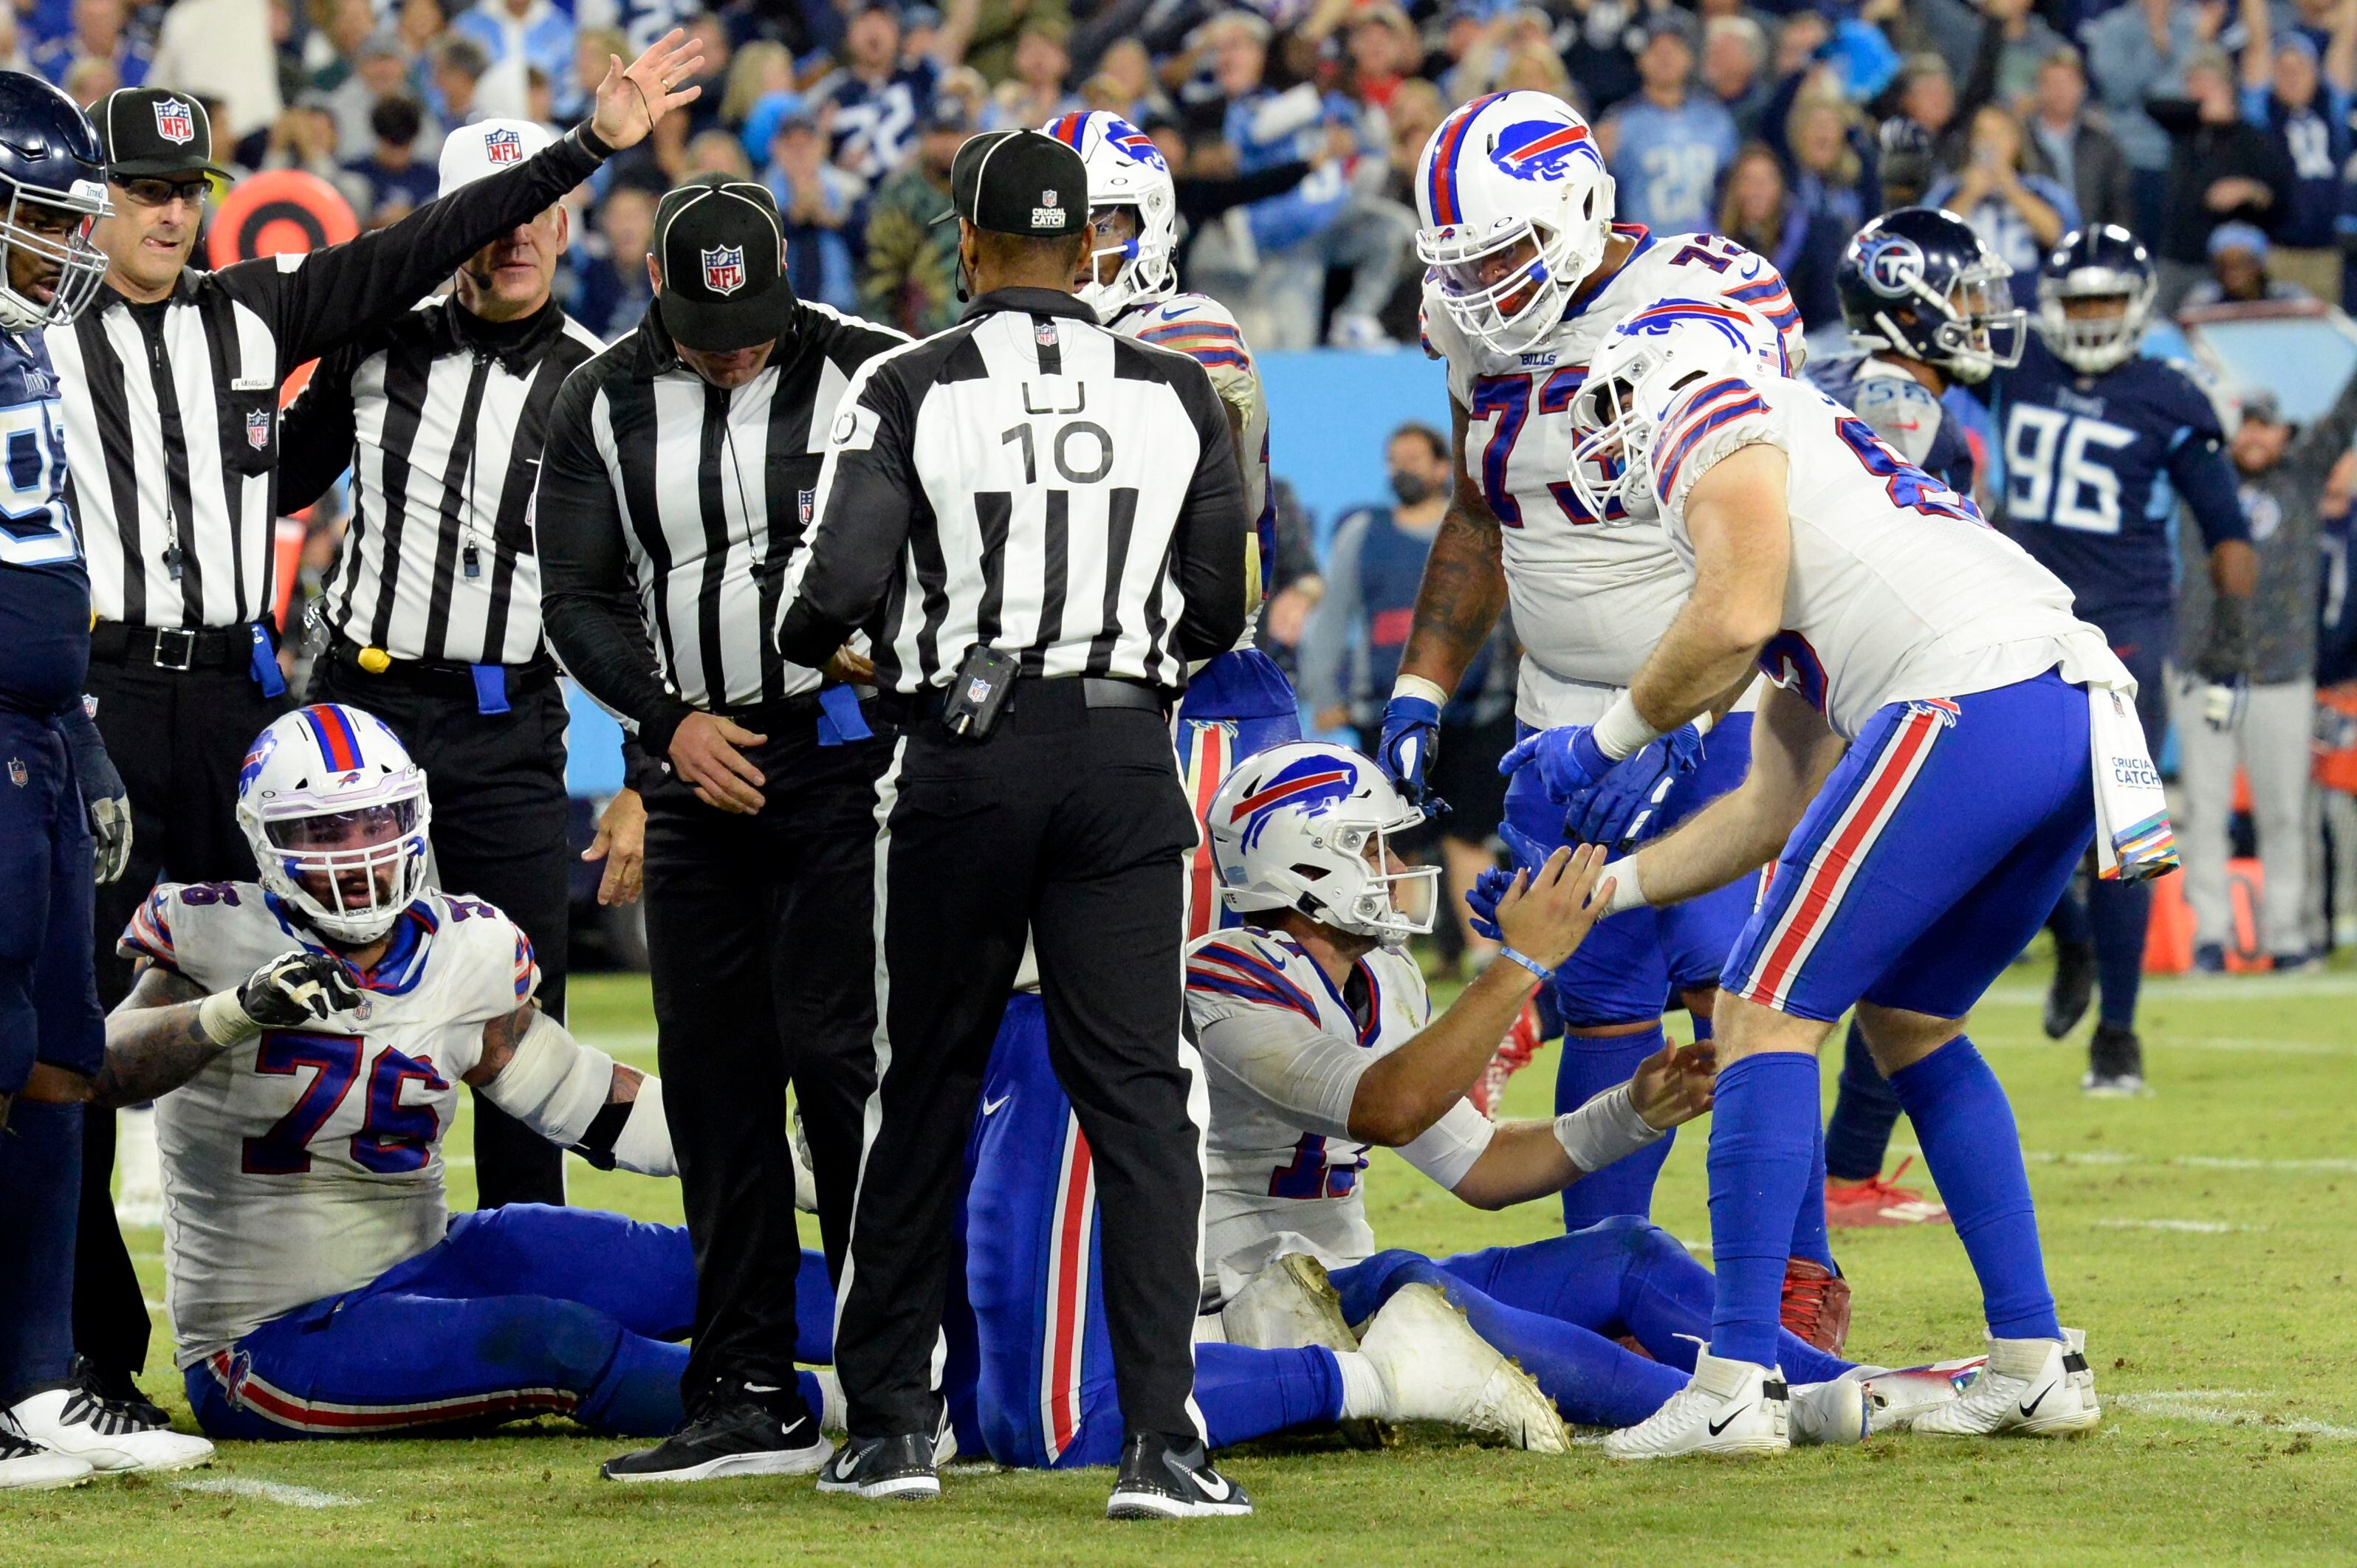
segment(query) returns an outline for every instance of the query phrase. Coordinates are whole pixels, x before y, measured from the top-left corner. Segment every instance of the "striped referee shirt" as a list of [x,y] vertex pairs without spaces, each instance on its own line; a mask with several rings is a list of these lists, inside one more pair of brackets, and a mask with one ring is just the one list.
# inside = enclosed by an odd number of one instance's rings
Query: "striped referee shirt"
[[656,300],[639,328],[572,373],[552,411],[535,506],[548,639],[570,675],[632,727],[650,754],[663,755],[676,725],[692,710],[739,709],[802,694],[821,683],[816,669],[841,641],[798,663],[781,658],[770,636],[785,566],[807,525],[831,421],[842,394],[865,362],[908,341],[903,336],[805,300],[760,374],[737,389],[716,388],[679,361]]
[[78,320],[44,333],[65,394],[69,499],[82,531],[97,618],[154,628],[225,627],[264,618],[274,605],[274,533],[280,446],[277,393],[286,372],[404,312],[489,240],[539,213],[595,172],[604,154],[585,139],[585,125],[524,162],[421,208],[398,223],[312,252],[243,262],[215,271],[186,268],[167,300],[135,305],[106,285]]
[[354,487],[351,521],[327,580],[319,614],[337,637],[402,659],[479,664],[525,664],[541,650],[540,573],[533,539],[532,504],[550,412],[569,373],[597,352],[602,343],[552,303],[521,322],[487,323],[449,297],[428,304],[325,358],[285,416],[280,502],[290,510],[311,503],[350,462]]
[[906,694],[945,684],[968,649],[979,643],[1018,654],[1026,676],[1095,675],[1182,689],[1188,662],[1232,648],[1243,626],[1247,515],[1227,416],[1202,367],[1190,358],[1111,332],[1075,297],[1050,289],[997,290],[974,302],[958,326],[877,360],[855,381],[834,422],[815,504],[816,526],[791,566],[778,638],[786,659],[821,658],[856,627],[870,630],[879,684]]

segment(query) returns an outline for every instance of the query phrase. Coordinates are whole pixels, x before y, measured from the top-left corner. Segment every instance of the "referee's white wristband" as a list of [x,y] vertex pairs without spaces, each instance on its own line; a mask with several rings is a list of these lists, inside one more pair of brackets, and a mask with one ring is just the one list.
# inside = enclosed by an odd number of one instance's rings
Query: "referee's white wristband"
[[1659,1139],[1663,1133],[1644,1122],[1634,1106],[1631,1084],[1625,1082],[1598,1093],[1576,1110],[1555,1119],[1554,1133],[1570,1161],[1585,1173],[1594,1173]]
[[1610,882],[1613,886],[1606,914],[1615,914],[1643,907],[1647,901],[1642,889],[1634,854],[1607,864],[1599,873],[1598,883]]
[[1391,694],[1394,698],[1407,697],[1420,698],[1444,707],[1450,701],[1450,693],[1431,680],[1413,674],[1402,673],[1396,679]]
[[1626,757],[1659,736],[1662,732],[1652,727],[1638,713],[1631,694],[1624,690],[1592,728],[1592,738],[1606,756],[1617,761]]

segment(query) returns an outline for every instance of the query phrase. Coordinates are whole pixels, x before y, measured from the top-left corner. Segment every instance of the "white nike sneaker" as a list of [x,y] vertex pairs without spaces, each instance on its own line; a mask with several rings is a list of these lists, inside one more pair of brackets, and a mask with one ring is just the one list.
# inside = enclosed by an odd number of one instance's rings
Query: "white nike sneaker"
[[26,1398],[7,1412],[24,1436],[50,1450],[84,1460],[99,1472],[171,1471],[210,1464],[214,1456],[213,1444],[202,1437],[154,1427],[77,1386],[48,1389]]
[[127,1229],[155,1228],[162,1225],[165,1208],[155,1110],[150,1106],[123,1110],[117,1113],[116,1168],[120,1176],[121,1190],[114,1205],[119,1225]]
[[1865,1390],[1872,1434],[1905,1429],[1917,1416],[1961,1399],[1987,1364],[1986,1355],[1896,1369],[1867,1366],[1851,1369],[1841,1380],[1859,1382]]
[[1828,1445],[1855,1444],[1865,1441],[1870,1431],[1871,1402],[1864,1383],[1844,1378],[1813,1384],[1792,1385],[1789,1389],[1788,1434],[1792,1445]]
[[1221,1311],[1221,1322],[1228,1343],[1256,1348],[1286,1349],[1317,1346],[1338,1351],[1358,1351],[1361,1343],[1343,1317],[1339,1296],[1320,1262],[1306,1253],[1289,1253],[1280,1256],[1257,1273]]
[[86,1460],[50,1450],[23,1436],[5,1414],[0,1412],[0,1490],[15,1489],[32,1490],[80,1486],[94,1475],[94,1467]]
[[1485,1341],[1436,1285],[1413,1283],[1399,1289],[1371,1321],[1359,1347],[1382,1379],[1389,1400],[1388,1419],[1437,1421],[1503,1437],[1510,1445],[1534,1452],[1562,1453],[1568,1449],[1568,1435],[1554,1405],[1528,1373]]
[[1695,1453],[1776,1454],[1789,1449],[1790,1394],[1776,1369],[1717,1358],[1702,1349],[1690,1382],[1643,1423],[1611,1433],[1603,1443],[1608,1455],[1623,1459],[1651,1459]]
[[1918,1413],[1907,1424],[1910,1432],[1945,1435],[2058,1435],[2090,1431],[2100,1423],[2100,1410],[2083,1350],[2083,1331],[2064,1329],[2065,1340],[1990,1338],[1986,1368],[1957,1399]]

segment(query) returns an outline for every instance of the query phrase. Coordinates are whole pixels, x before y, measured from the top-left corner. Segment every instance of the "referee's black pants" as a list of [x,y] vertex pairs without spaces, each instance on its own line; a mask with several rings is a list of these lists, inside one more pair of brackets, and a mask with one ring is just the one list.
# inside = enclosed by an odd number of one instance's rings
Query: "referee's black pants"
[[[482,714],[474,697],[429,689],[403,675],[374,676],[350,666],[332,649],[314,667],[307,701],[350,704],[383,719],[427,774],[436,874],[442,889],[483,899],[504,912],[532,942],[542,976],[537,996],[550,1016],[564,1019],[569,928],[569,805],[565,779],[567,713],[552,669],[511,668],[508,677],[508,714]],[[563,1152],[477,1091],[472,1101],[478,1208],[490,1208],[509,1203],[565,1204]]]
[[872,1084],[875,992],[873,920],[874,782],[890,753],[885,725],[871,714],[878,738],[820,746],[814,699],[729,714],[768,740],[746,753],[764,775],[765,808],[756,815],[727,814],[697,800],[691,788],[669,773],[649,794],[644,894],[661,1074],[698,1283],[693,1348],[681,1390],[691,1415],[716,1389],[743,1383],[795,1389],[795,1282],[801,1256],[785,1095],[791,1080],[811,1153],[829,1270],[839,1273],[858,1156],[860,1119]]
[[[133,964],[116,952],[116,941],[157,879],[195,883],[253,878],[253,857],[234,816],[237,776],[256,736],[289,706],[285,697],[265,697],[245,661],[182,671],[157,667],[152,660],[93,655],[85,687],[97,701],[95,720],[132,804],[134,836],[131,856],[122,877],[96,890],[94,910],[95,968],[101,1004],[111,1010],[131,989]],[[109,1112],[86,1115],[73,1301],[75,1345],[112,1385],[144,1369],[151,1326],[142,1292],[115,1218],[111,1188],[115,1144],[115,1116]]]
[[1165,718],[1152,710],[1085,708],[1080,680],[1023,682],[992,736],[978,743],[950,737],[933,718],[915,718],[877,790],[880,964],[877,1107],[870,1115],[834,1347],[856,1438],[932,1430],[939,1406],[931,1371],[954,1236],[962,1162],[989,1052],[1029,933],[1037,952],[1051,1061],[1089,1142],[1101,1210],[1103,1292],[1121,1407],[1129,1433],[1201,1434],[1192,1405],[1192,1333],[1199,1297],[1205,1102],[1199,1059],[1182,1036],[1182,859],[1197,842]]

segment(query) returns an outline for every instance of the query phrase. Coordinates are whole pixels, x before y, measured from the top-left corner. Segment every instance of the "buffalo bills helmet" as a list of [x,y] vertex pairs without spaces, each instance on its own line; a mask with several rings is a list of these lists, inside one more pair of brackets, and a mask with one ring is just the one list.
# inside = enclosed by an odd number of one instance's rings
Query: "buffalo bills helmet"
[[[1420,824],[1424,813],[1404,799],[1373,761],[1348,748],[1318,742],[1296,742],[1267,748],[1245,759],[1223,781],[1208,811],[1208,823],[1222,896],[1228,908],[1243,913],[1292,909],[1336,929],[1395,946],[1435,927],[1438,867],[1394,868],[1388,840]],[[1415,889],[1414,908],[1404,908],[1394,890]]]
[[236,813],[252,847],[264,887],[292,906],[316,929],[338,940],[361,944],[380,939],[427,886],[430,812],[425,775],[382,721],[361,710],[341,704],[314,704],[279,717],[258,736],[240,769]]
[[105,273],[106,259],[91,240],[94,222],[109,211],[104,154],[91,121],[64,92],[35,75],[0,70],[0,329],[25,332],[71,321],[90,304]]
[[[1092,242],[1087,281],[1076,292],[1107,322],[1134,302],[1163,298],[1176,290],[1177,211],[1175,184],[1167,163],[1148,134],[1109,110],[1061,114],[1040,129],[1079,152],[1086,170]],[[1108,222],[1121,209],[1128,209],[1136,220],[1134,233],[1125,241],[1106,232]]]
[[1571,403],[1573,444],[1569,479],[1574,493],[1593,517],[1618,521],[1609,509],[1615,500],[1631,522],[1659,517],[1652,450],[1662,422],[1683,394],[1698,383],[1720,375],[1789,377],[1792,369],[1782,336],[1771,320],[1747,306],[1715,296],[1709,299],[1668,298],[1634,311],[1607,337],[1593,356],[1587,378]]
[[1979,383],[1995,369],[2017,366],[2025,342],[2026,313],[2012,305],[2007,285],[2011,271],[1963,220],[1944,211],[1921,207],[1900,209],[1874,220],[1856,233],[1835,270],[1836,289],[1853,342],[1864,349],[1887,351],[1939,368],[1958,381]]
[[1444,118],[1423,150],[1416,173],[1417,253],[1438,285],[1446,312],[1466,334],[1497,352],[1514,353],[1529,348],[1560,321],[1572,292],[1603,260],[1614,214],[1614,187],[1587,122],[1565,102],[1542,91],[1517,90],[1478,98]]
[[[2034,325],[2042,339],[2058,359],[2085,374],[2098,374],[2115,368],[2136,353],[2152,315],[2157,289],[2156,269],[2144,245],[2118,225],[2104,224],[2075,231],[2066,235],[2041,263],[2037,286],[2039,307]],[[2070,307],[2074,301],[2118,301],[2118,309],[2072,315]]]

